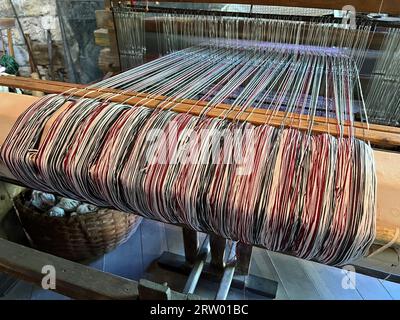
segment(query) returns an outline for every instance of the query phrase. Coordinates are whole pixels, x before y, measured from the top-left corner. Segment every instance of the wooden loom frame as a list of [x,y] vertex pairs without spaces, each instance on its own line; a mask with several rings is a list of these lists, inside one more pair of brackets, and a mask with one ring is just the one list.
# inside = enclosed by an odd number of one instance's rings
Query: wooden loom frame
[[[400,0],[367,0],[369,1],[361,0],[199,0],[195,1],[189,0],[161,0],[159,2],[191,3],[204,3],[227,4],[261,5],[295,7],[325,9],[341,9],[345,6],[350,5],[354,6],[358,12],[379,13],[380,12],[395,15],[400,15]],[[113,3],[117,4],[120,0],[106,0],[106,8],[111,6]],[[129,0],[124,2],[130,2]]]
[[195,1],[187,0],[162,0],[158,2],[172,2],[195,3],[217,3],[224,4],[228,3],[235,4],[258,5],[283,6],[290,7],[315,8],[322,9],[341,9],[345,6],[350,5],[354,6],[358,12],[379,13],[379,12],[396,15],[396,14],[400,14],[400,9],[399,0],[370,0],[366,1],[360,0],[199,0]]
[[[195,115],[201,115],[207,103],[194,100],[184,99],[175,100],[173,107],[166,101],[167,97],[159,96],[151,98],[147,98],[148,95],[144,93],[122,93],[114,89],[89,89],[84,85],[59,82],[55,81],[39,80],[21,77],[4,76],[0,78],[0,85],[9,87],[48,93],[61,94],[67,91],[66,95],[91,98],[104,99],[108,99],[113,102],[144,106],[151,108],[166,108],[178,112],[189,113]],[[268,110],[249,108],[244,111],[226,104],[219,104],[206,113],[209,117],[226,117],[226,119],[234,121],[241,121],[245,120],[256,125],[266,124],[267,123],[273,126],[280,127],[283,123],[287,126],[305,131],[309,129],[310,125],[308,116],[293,113],[288,115],[281,111],[275,112]],[[366,123],[354,122],[354,136],[362,140],[369,141],[374,145],[385,148],[396,148],[400,147],[400,128],[380,125],[370,124],[368,129]],[[323,117],[314,117],[311,129],[312,133],[328,133],[335,136],[339,136],[339,131],[336,125],[336,120]],[[345,126],[349,129],[344,131],[344,136],[348,136],[350,132],[350,124]]]
[[[8,242],[0,239],[0,269],[8,273],[31,282],[40,284],[42,276],[40,267],[44,264],[51,264],[64,271],[59,279],[58,277],[57,291],[74,298],[99,299],[137,299],[142,287],[142,298],[149,297],[155,297],[146,295],[149,290],[149,283],[143,282],[139,283],[117,277],[62,259]],[[0,84],[11,87],[59,94],[75,88],[73,96],[97,98],[106,93],[111,95],[119,92],[115,90],[87,90],[85,86],[48,81],[35,80],[17,77],[0,77]],[[363,123],[355,123],[355,137],[365,140],[370,140],[374,145],[385,148],[398,148],[400,144],[400,128],[396,128],[371,124],[369,130]],[[279,126],[284,118],[284,114],[279,112],[273,114],[264,110],[253,110],[251,115],[242,112],[238,119],[238,109],[231,110],[230,106],[221,104],[207,114],[214,117],[224,116],[231,120],[242,120],[246,119],[253,124],[263,124],[270,117],[269,124]],[[301,1],[234,0],[230,3],[265,5],[285,5],[290,6],[341,9],[343,5],[348,4],[348,1]],[[131,93],[112,97],[111,101],[134,105],[139,103],[151,108],[162,107],[165,97],[146,98],[144,93]],[[400,1],[393,0],[387,1],[359,1],[353,1],[357,10],[371,12],[381,7],[382,11],[393,14],[400,14]],[[190,107],[192,114],[199,115],[203,109],[205,105],[192,100],[184,100],[176,104],[172,110],[179,112],[187,112]],[[316,117],[312,130],[315,133],[329,133],[335,135],[339,134],[333,122],[326,122],[325,118]],[[304,130],[308,130],[308,116],[291,114],[291,123],[285,124]],[[158,298],[168,297],[178,299],[187,299],[191,297],[169,290],[168,295],[162,286],[157,288],[152,287],[149,291],[159,292]],[[224,0],[205,1],[196,1],[198,2],[211,3],[224,3]],[[392,231],[385,230],[387,239],[392,235]],[[194,2],[189,0],[177,0],[173,2]],[[93,280],[87,283],[84,279],[88,277]],[[371,274],[364,269],[359,269],[363,273]],[[109,283],[108,287],[103,287],[102,283]]]
[[[0,78],[0,84],[12,87],[58,94],[68,91],[68,95],[83,97],[101,98],[105,99],[114,96],[110,101],[121,102],[128,102],[129,104],[144,103],[149,107],[157,108],[164,101],[165,97],[159,97],[152,99],[145,98],[146,95],[142,93],[134,93],[127,95],[122,95],[116,96],[118,90],[107,89],[101,90],[93,89],[89,89],[84,85],[73,84],[51,81],[39,80],[27,78],[5,76]],[[400,137],[400,128],[396,128],[383,126],[376,126],[372,125],[372,129],[379,139],[375,139],[377,144],[382,147],[397,147],[400,145],[398,140]],[[391,241],[396,233],[396,230],[390,228],[385,226],[377,226],[377,238],[379,243],[387,243]],[[189,108],[202,112],[203,108],[200,104],[196,109],[193,106],[194,101],[185,101],[185,103],[180,103],[176,111],[181,112],[186,112]],[[217,112],[217,116],[226,111],[229,106],[223,105]],[[386,273],[372,271],[373,274],[378,277],[386,277]],[[371,274],[370,269],[363,267],[360,271],[366,274]],[[368,131],[362,123],[355,124],[363,131]],[[277,115],[276,121],[276,125],[280,125],[282,118]],[[324,132],[326,131],[315,130],[313,132]],[[306,124],[308,119],[302,119]],[[253,123],[257,124],[258,117]],[[8,180],[8,182],[16,183],[17,182]],[[387,134],[391,139],[385,138]],[[369,133],[363,136],[370,136]],[[394,281],[398,281],[396,277]]]

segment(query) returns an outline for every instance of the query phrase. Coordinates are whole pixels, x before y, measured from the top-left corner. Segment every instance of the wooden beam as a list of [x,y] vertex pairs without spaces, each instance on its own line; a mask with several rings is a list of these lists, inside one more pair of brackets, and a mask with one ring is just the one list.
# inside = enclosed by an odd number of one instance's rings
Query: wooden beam
[[356,0],[283,0],[208,0],[200,0],[196,1],[186,0],[160,0],[159,2],[205,3],[213,3],[224,4],[229,3],[236,4],[259,5],[281,6],[326,9],[342,9],[345,5],[350,5],[354,6],[357,12],[378,13],[380,12],[389,14],[398,15],[400,14],[400,1],[398,0]]
[[5,29],[10,29],[15,27],[15,19],[13,18],[0,18],[0,30]]
[[[119,103],[125,103],[131,105],[140,105],[152,108],[169,108],[174,111],[196,115],[203,114],[206,102],[199,103],[197,100],[183,99],[175,100],[172,107],[165,96],[156,96],[151,98],[147,98],[148,94],[134,92],[114,95],[121,92],[114,89],[86,89],[85,85],[71,84],[60,82],[41,80],[34,80],[29,78],[4,76],[0,78],[0,85],[29,90],[60,94],[68,90],[75,89],[73,95],[78,97],[97,98],[104,99],[104,93],[110,93],[111,101]],[[340,131],[336,124],[335,119],[327,119],[323,117],[315,117],[311,125],[308,115],[300,115],[295,113],[285,114],[285,112],[276,112],[269,110],[249,108],[241,113],[240,108],[232,108],[232,106],[225,104],[219,104],[210,109],[206,114],[211,117],[224,117],[229,120],[236,121],[247,121],[256,125],[267,124],[278,127],[283,124],[290,127],[305,131],[310,129],[314,134],[323,133],[329,133],[335,136],[340,135]],[[362,140],[369,141],[375,145],[383,147],[396,147],[400,146],[400,128],[389,127],[378,125],[370,125],[369,130],[364,123],[354,123],[354,136]],[[349,136],[351,127],[345,124],[344,136]]]
[[54,291],[75,299],[120,299],[125,300],[138,298],[138,286],[137,282],[120,277],[94,269],[78,263],[73,262],[8,241],[4,239],[0,239],[0,270],[19,279],[41,286],[42,279],[46,275],[42,273],[42,268],[46,265],[54,266],[56,273],[56,288]]
[[[42,271],[43,266],[53,266],[56,271],[55,292],[59,293],[74,299],[97,300],[135,300],[139,298],[150,298],[143,290],[144,284],[148,285],[152,282],[141,280],[141,289],[137,282],[105,272],[85,266],[85,265],[64,259],[0,238],[0,271],[18,279],[20,279],[41,287],[42,280],[45,275]],[[169,293],[170,299],[175,300],[198,299],[197,295],[192,297],[169,289]],[[156,291],[161,292],[164,286],[152,283],[153,293]],[[142,291],[143,297],[140,296],[139,289]],[[152,299],[156,299],[153,295]]]
[[7,34],[8,44],[9,54],[12,58],[13,57],[15,56],[14,49],[12,33],[12,30],[11,29],[7,29]]

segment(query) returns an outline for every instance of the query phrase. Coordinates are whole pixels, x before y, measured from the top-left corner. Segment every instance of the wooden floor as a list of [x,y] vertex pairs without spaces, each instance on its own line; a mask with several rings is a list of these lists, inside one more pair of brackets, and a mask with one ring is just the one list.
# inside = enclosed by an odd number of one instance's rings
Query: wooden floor
[[[343,289],[342,283],[348,284],[349,280],[341,269],[326,266],[263,250],[254,247],[251,265],[251,274],[275,280],[279,283],[277,299],[382,299],[387,300],[400,299],[400,285],[393,283],[358,274],[355,276],[355,289]],[[136,280],[144,277],[156,281],[167,281],[171,287],[178,289],[183,285],[186,277],[174,275],[165,271],[157,272],[159,268],[153,261],[160,256],[162,252],[167,251],[183,255],[182,237],[180,228],[147,220],[143,220],[142,224],[128,242],[90,264],[92,267],[121,276]],[[19,280],[16,285],[0,299],[69,299],[56,293],[39,288]],[[211,299],[217,290],[216,284],[202,280],[196,293]],[[228,299],[242,299],[261,298],[242,290],[232,289]]]

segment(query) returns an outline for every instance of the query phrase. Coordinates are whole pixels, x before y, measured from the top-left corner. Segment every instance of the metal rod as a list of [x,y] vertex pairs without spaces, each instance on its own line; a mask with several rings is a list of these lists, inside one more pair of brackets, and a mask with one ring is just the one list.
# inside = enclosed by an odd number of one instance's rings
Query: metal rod
[[47,30],[47,44],[48,48],[49,66],[49,77],[51,81],[53,78],[53,55],[52,38],[51,31],[49,30]]
[[236,244],[237,243],[233,242],[227,258],[225,264],[224,271],[216,296],[215,295],[215,300],[226,300],[230,290],[232,282],[235,272],[236,261],[235,257],[236,249]]
[[[117,49],[119,65],[120,72],[121,71],[123,70],[121,59],[120,47],[118,37],[118,30],[117,30],[115,17],[114,10],[111,10],[112,14],[113,24],[115,32],[115,36]],[[111,7],[113,4],[113,2],[111,2]]]
[[188,278],[184,288],[182,292],[185,294],[190,294],[194,293],[195,290],[205,263],[210,250],[210,237],[207,235],[203,242],[202,246],[199,250],[196,261],[193,266],[192,270]]

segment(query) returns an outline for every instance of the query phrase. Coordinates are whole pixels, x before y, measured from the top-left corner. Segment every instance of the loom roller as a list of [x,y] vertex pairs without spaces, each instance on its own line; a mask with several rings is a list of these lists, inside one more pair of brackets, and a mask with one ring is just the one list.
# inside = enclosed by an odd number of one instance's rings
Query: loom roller
[[[378,179],[378,201],[377,205],[378,209],[377,224],[377,241],[383,243],[387,243],[391,241],[396,233],[396,229],[400,224],[399,210],[400,204],[395,195],[400,188],[399,184],[400,178],[400,170],[397,165],[400,156],[394,152],[380,151],[375,150],[374,154],[376,163]],[[18,116],[31,104],[33,103],[36,98],[9,94],[2,94],[1,100],[2,104],[0,122],[1,120],[1,130],[0,143],[3,143],[5,137]],[[386,128],[389,130],[385,130],[377,125],[374,129],[380,134],[387,137],[385,141],[393,145],[398,145],[398,131],[394,128]],[[13,86],[17,86],[19,81],[20,87],[32,87],[32,83],[29,84],[18,79],[5,79],[0,79],[6,85]],[[42,83],[48,87],[46,91],[59,93],[65,91],[65,87],[61,89],[61,85],[56,83]],[[14,179],[3,165],[0,170],[1,175],[10,179]]]

